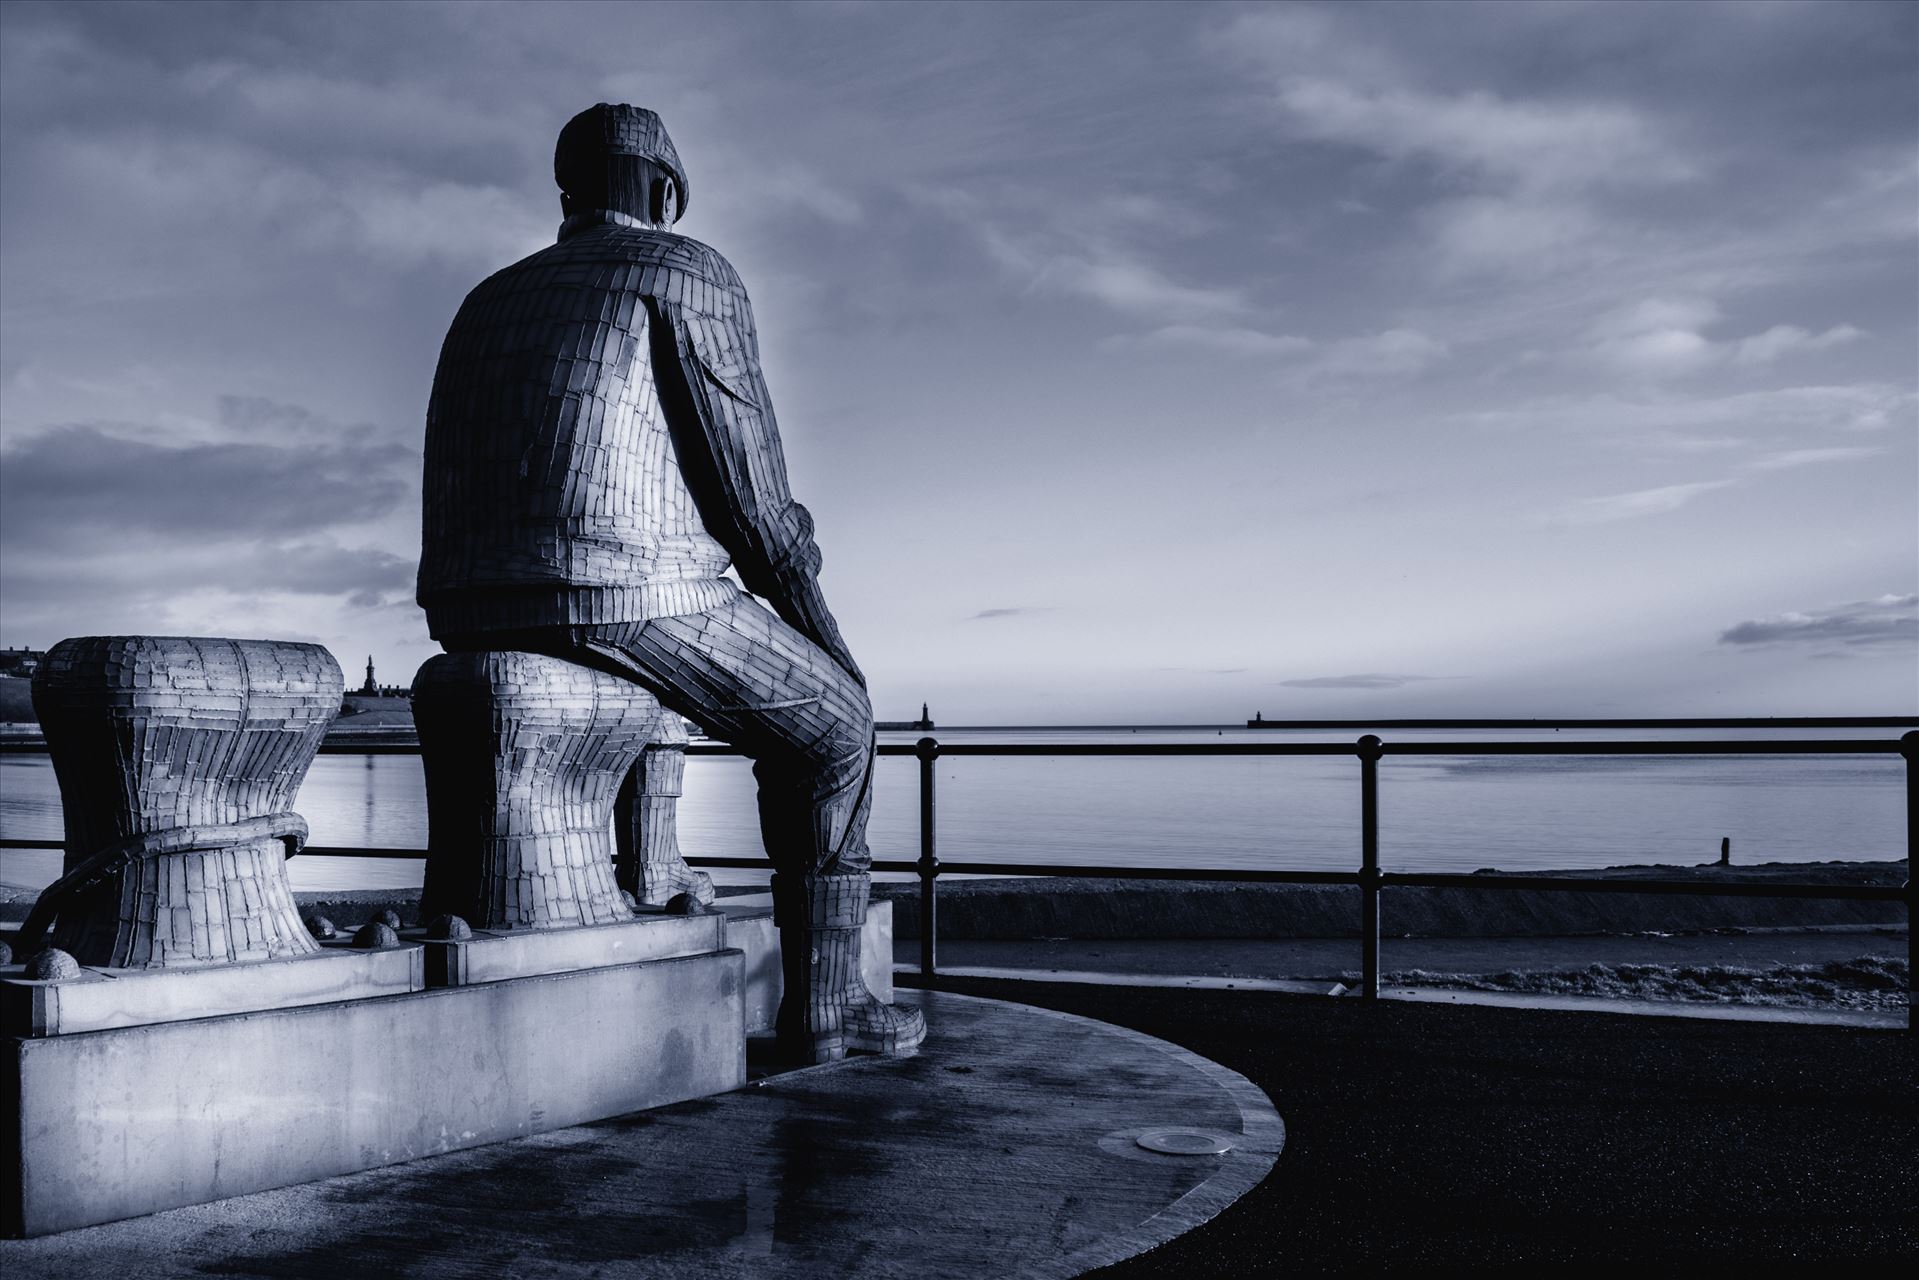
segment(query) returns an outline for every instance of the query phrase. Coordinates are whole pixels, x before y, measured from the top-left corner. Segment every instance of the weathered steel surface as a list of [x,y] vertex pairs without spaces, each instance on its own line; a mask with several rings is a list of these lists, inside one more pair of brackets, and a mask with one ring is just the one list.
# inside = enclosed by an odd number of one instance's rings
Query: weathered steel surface
[[23,947],[51,920],[48,941],[89,966],[140,968],[274,959],[317,951],[291,899],[283,863],[304,841],[305,825],[291,809],[295,794],[341,701],[343,675],[331,655],[318,645],[257,640],[111,635],[64,640],[52,649],[34,678],[33,698],[60,784],[66,831],[66,873],[43,897],[23,932]]
[[421,909],[423,919],[450,913],[483,930],[600,925],[632,920],[613,873],[612,815],[617,791],[664,715],[658,701],[637,685],[585,667],[532,652],[443,653],[422,665],[414,683],[414,715],[421,735],[429,818],[429,844]]
[[[488,277],[464,299],[443,344],[428,410],[423,475],[423,547],[417,595],[434,637],[456,654],[525,650],[627,677],[676,712],[755,757],[765,849],[784,875],[866,879],[871,859],[864,834],[872,800],[873,718],[862,675],[817,582],[821,559],[810,514],[792,496],[746,288],[717,251],[671,231],[684,207],[688,175],[657,114],[602,102],[567,123],[555,152],[565,218],[557,243]],[[789,971],[783,1041],[794,1056],[827,1061],[843,1050],[846,1034],[888,1052],[909,1052],[923,1030],[914,1011],[885,1012],[858,982],[858,920],[785,951],[818,959],[817,972]],[[644,759],[621,800],[622,884],[644,903],[710,898],[711,885],[683,864],[671,826],[682,754],[669,743]],[[455,845],[436,838],[427,909],[456,911],[477,889],[443,897]],[[548,918],[535,911],[527,924],[596,922],[598,884]],[[476,925],[525,917],[495,893]],[[430,777],[437,747],[416,703]],[[756,601],[723,575],[730,566]]]
[[677,805],[683,789],[688,734],[679,715],[664,715],[660,729],[620,788],[615,810],[616,877],[621,888],[633,894],[639,904],[661,907],[682,892],[707,905],[716,899],[712,877],[687,866],[677,841]]

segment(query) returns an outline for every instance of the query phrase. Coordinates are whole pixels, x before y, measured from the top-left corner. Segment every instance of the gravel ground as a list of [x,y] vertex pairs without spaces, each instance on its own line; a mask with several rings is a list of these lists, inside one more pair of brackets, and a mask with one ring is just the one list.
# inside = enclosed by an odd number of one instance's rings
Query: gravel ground
[[[1386,938],[1382,945],[1382,964],[1391,971],[1424,970],[1458,973],[1584,969],[1587,965],[1798,965],[1845,961],[1868,955],[1904,957],[1907,945],[1904,927],[1845,927],[1819,930],[1736,930],[1690,934],[1646,933],[1606,936],[1498,938]],[[942,938],[939,953],[942,966],[1222,977],[1332,979],[1357,967],[1361,950],[1358,938],[1095,940],[975,940]],[[917,938],[895,938],[895,962],[917,966],[920,955]]]

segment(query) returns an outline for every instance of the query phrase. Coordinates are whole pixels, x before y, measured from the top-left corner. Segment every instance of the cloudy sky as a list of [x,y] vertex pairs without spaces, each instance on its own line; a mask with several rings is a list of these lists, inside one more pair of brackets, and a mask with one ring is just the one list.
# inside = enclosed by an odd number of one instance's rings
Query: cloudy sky
[[0,644],[44,646],[68,634],[132,631],[312,638],[400,683],[433,651],[412,598],[422,418],[440,338],[468,287],[551,240],[560,215],[549,164],[558,126],[597,99],[660,110],[690,171],[689,233],[726,253],[752,291],[796,492],[817,516],[827,591],[887,717],[930,703],[943,723],[1213,721],[1294,716],[1897,713],[1919,707],[1915,433],[1919,7],[1899,3],[1356,5],[38,5],[15,0],[0,17]]

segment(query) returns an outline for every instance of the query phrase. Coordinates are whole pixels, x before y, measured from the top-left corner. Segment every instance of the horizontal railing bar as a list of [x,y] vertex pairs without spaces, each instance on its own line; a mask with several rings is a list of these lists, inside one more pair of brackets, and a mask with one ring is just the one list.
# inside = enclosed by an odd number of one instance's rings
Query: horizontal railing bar
[[[1353,756],[1355,749],[1352,743],[1334,742],[1306,743],[1123,743],[1101,744],[1063,743],[951,743],[940,741],[937,746],[938,756],[1117,756],[1136,755],[1159,756]],[[880,743],[875,750],[882,756],[912,756],[918,753],[917,744]]]
[[1072,864],[966,862],[940,859],[939,872],[942,877],[954,874],[1014,877],[1110,878],[1164,881],[1181,881],[1318,884],[1356,886],[1361,882],[1358,871],[1296,870],[1257,868],[1206,868],[1124,867]]
[[358,755],[421,755],[421,748],[417,740],[360,742],[350,739],[323,741],[318,753],[325,755],[349,754]]
[[[1734,740],[1691,741],[1625,740],[1450,742],[1383,742],[1379,748],[1384,755],[1471,755],[1488,754],[1615,755],[1864,754],[1899,754],[1899,740],[1872,739]],[[938,756],[1194,756],[1257,755],[1345,756],[1358,754],[1353,743],[1127,743],[1121,744],[939,743],[937,747]],[[905,756],[917,754],[915,744],[880,744],[881,755]]]
[[935,732],[1059,732],[1192,731],[1253,729],[1371,731],[1383,729],[1616,728],[1919,728],[1919,716],[1866,716],[1804,717],[1782,716],[1778,717],[1733,717],[1579,718],[1575,719],[1517,718],[1286,719],[1221,723],[1042,725],[943,725]]
[[[360,857],[380,859],[423,859],[427,855],[423,849],[350,846],[346,847],[309,845],[302,848],[302,854],[311,856]],[[64,842],[55,840],[0,839],[0,850],[23,850],[64,851]]]
[[[1810,884],[1791,882],[1750,882],[1707,880],[1632,880],[1624,878],[1510,874],[1395,872],[1381,872],[1382,886],[1524,891],[1561,891],[1873,901],[1905,901],[1910,891],[1903,886]],[[1029,863],[941,861],[941,875],[979,875],[1009,878],[1100,878],[1169,881],[1312,884],[1353,887],[1363,882],[1359,871],[1247,868],[1182,868]],[[425,859],[424,849],[308,846],[305,855],[389,859]],[[688,855],[685,860],[692,866],[767,871],[773,867],[764,857]],[[0,849],[59,851],[63,846],[59,841],[3,839]],[[870,867],[877,872],[912,874],[919,866],[911,859],[875,859]]]
[[[1919,728],[1919,718],[1899,716],[1861,717],[1741,717],[1715,718],[1449,719],[1344,720],[1301,720],[1248,722],[1247,727],[1320,730],[1435,729],[1470,728],[1477,729],[1642,728],[1698,729],[1735,728]],[[1200,728],[1217,728],[1221,726],[1196,726]]]
[[1732,740],[1664,741],[1653,740],[1509,741],[1474,743],[1383,742],[1381,748],[1383,755],[1734,755],[1757,754],[1900,754],[1900,741],[1876,739]]
[[[1481,755],[1638,755],[1899,754],[1899,740],[1873,739],[1680,740],[1593,740],[1386,742],[1380,746],[1384,755],[1466,756]],[[1356,755],[1355,744],[1338,742],[1294,743],[940,743],[935,747],[938,756],[1112,757],[1119,756],[1307,756],[1333,757]],[[320,755],[420,755],[418,743],[330,742],[321,746]],[[738,748],[721,743],[692,743],[686,749],[689,756],[744,756]],[[48,754],[44,742],[0,742],[0,754]],[[881,743],[876,748],[878,756],[905,757],[918,755],[917,743]]]

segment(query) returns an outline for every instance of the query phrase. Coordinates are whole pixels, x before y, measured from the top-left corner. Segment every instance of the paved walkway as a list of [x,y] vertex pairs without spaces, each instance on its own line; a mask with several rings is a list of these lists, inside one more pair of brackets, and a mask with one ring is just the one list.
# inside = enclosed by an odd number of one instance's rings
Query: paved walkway
[[[1211,1217],[1271,1170],[1285,1130],[1262,1093],[1232,1072],[1160,1039],[1068,1014],[944,993],[903,992],[927,1011],[930,1035],[919,1057],[900,1062],[870,1058],[763,1077],[738,1092],[532,1138],[30,1241],[0,1241],[0,1272],[10,1280],[119,1276],[404,1277],[828,1277],[1067,1276],[1135,1254]],[[1141,1149],[1137,1137],[1157,1126],[1194,1127],[1229,1136],[1237,1145],[1225,1155],[1164,1156]]]
[[1322,1274],[1562,1274],[1583,1268],[1633,1266],[1652,1274],[1902,1274],[1919,1260],[1919,1053],[1907,1032],[1339,999],[1249,992],[955,981],[958,990],[1002,995],[1135,1027],[1205,1054],[1259,1084],[1286,1116],[1287,1148],[1269,1177],[1211,1221],[1145,1254],[1095,1274],[1115,1280]]

